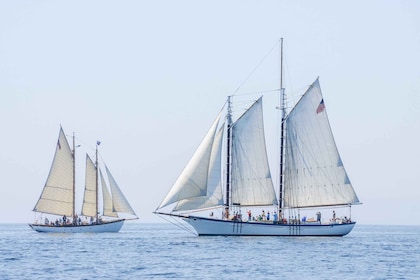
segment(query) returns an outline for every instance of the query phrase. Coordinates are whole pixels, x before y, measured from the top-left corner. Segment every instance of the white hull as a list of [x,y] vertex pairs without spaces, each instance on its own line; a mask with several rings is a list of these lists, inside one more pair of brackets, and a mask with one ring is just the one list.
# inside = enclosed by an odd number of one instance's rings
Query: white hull
[[348,234],[353,229],[355,222],[339,224],[320,224],[316,223],[296,224],[276,224],[272,222],[245,222],[226,220],[211,219],[199,217],[190,216],[182,218],[193,227],[199,236],[207,235],[252,236],[343,236]]
[[38,232],[64,233],[92,233],[115,232],[119,232],[124,223],[124,219],[100,224],[84,225],[77,225],[55,226],[35,224],[28,224],[32,229]]

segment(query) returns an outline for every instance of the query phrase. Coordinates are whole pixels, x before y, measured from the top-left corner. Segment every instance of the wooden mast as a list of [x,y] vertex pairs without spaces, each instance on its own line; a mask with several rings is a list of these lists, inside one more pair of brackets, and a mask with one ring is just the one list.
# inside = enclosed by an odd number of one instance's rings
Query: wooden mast
[[227,147],[226,154],[227,152],[226,171],[226,198],[225,211],[226,219],[229,219],[230,197],[231,179],[230,173],[231,165],[231,142],[232,134],[231,130],[232,124],[231,100],[231,96],[228,96],[227,119]]
[[284,147],[285,141],[284,137],[285,123],[286,113],[285,94],[285,90],[283,87],[283,38],[281,38],[280,45],[281,43],[280,58],[280,96],[279,103],[280,101],[281,119],[280,144],[280,165],[279,188],[279,217],[282,217],[283,204],[284,174]]
[[73,194],[72,211],[73,218],[74,220],[76,216],[75,207],[75,202],[76,198],[75,193],[75,134],[73,131],[73,146],[72,157],[73,163],[72,161],[73,167],[73,191],[72,189]]
[[98,197],[99,193],[98,192],[99,178],[99,174],[98,157],[98,147],[100,143],[101,142],[97,141],[96,146],[96,158],[95,162],[96,172],[96,182],[95,186],[96,196],[96,223],[99,223],[99,212]]

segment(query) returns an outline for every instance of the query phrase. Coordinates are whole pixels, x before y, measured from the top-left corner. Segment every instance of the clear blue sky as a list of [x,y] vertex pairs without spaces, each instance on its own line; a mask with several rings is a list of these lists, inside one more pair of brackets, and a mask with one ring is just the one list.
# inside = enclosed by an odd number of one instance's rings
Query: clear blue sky
[[[331,124],[342,158],[359,198],[365,204],[353,208],[353,218],[364,224],[420,224],[420,55],[420,3],[416,1],[211,1],[24,1],[0,1],[0,163],[2,183],[0,189],[0,222],[32,222],[33,216],[31,210],[39,196],[48,174],[56,143],[60,124],[68,135],[74,131],[86,147],[95,145],[97,139],[101,140],[102,155],[142,222],[162,221],[151,213],[159,204],[195,150],[228,95],[232,94],[282,36],[285,40],[286,86],[289,95],[298,94],[319,76]],[[278,55],[275,50],[267,59],[270,63],[261,66],[245,86],[267,90],[278,87]]]

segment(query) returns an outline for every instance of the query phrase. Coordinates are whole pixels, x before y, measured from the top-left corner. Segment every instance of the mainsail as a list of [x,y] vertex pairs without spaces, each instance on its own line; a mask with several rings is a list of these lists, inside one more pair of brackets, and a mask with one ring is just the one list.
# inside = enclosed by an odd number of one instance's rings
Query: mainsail
[[342,205],[353,204],[359,202],[345,170],[336,146],[329,123],[318,79],[317,79],[306,92],[288,115],[286,121],[286,136],[284,186],[284,206],[292,208],[300,207]]
[[59,136],[53,162],[46,182],[40,197],[33,210],[33,211],[57,215],[62,215],[73,216],[73,211],[74,200],[73,193],[74,183],[73,174],[74,170],[73,161],[73,154],[64,133],[62,128],[60,128]]
[[271,205],[277,204],[276,196],[273,185],[267,157],[264,130],[262,103],[262,96],[232,125],[232,203],[238,205],[246,206]]

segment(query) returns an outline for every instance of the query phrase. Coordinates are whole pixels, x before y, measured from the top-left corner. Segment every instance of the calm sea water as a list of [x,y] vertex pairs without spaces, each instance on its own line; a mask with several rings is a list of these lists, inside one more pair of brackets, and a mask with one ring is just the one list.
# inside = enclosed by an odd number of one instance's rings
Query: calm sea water
[[0,279],[186,279],[244,279],[249,276],[258,279],[420,279],[420,226],[373,226],[357,225],[347,237],[197,237],[171,224],[158,224],[126,223],[119,233],[85,234],[54,234],[36,233],[24,224],[0,224]]

